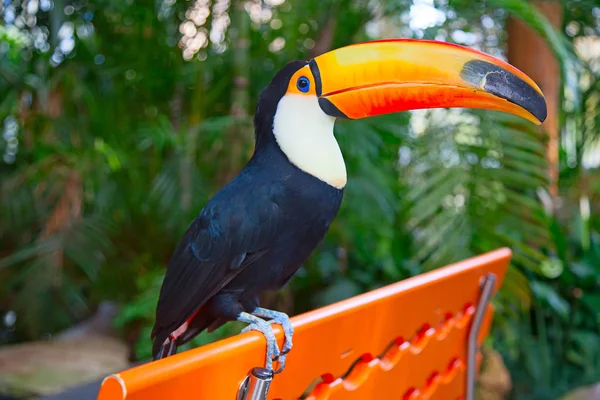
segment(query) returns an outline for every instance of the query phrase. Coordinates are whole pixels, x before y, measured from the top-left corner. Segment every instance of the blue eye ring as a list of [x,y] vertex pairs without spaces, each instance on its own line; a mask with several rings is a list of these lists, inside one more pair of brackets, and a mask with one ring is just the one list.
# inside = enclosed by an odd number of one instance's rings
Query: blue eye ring
[[296,85],[299,91],[306,93],[310,90],[310,81],[307,77],[303,76],[299,77],[301,78],[298,78]]

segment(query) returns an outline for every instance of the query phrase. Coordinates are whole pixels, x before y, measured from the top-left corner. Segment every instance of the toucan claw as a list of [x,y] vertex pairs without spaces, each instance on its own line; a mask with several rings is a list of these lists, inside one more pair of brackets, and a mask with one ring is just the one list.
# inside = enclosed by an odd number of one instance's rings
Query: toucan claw
[[243,333],[253,331],[257,331],[262,333],[265,338],[267,343],[266,360],[265,368],[269,370],[273,371],[273,362],[280,360],[280,351],[278,347],[277,342],[270,323],[258,317],[242,311],[238,316],[237,320],[242,322],[250,324],[240,332]]
[[286,356],[291,350],[293,346],[292,338],[293,336],[294,330],[288,315],[282,312],[262,308],[258,307],[251,314],[261,317],[270,319],[268,322],[272,324],[276,323],[281,325],[284,332],[285,340],[282,348],[278,357],[279,369],[273,373],[278,374],[284,370],[286,362]]

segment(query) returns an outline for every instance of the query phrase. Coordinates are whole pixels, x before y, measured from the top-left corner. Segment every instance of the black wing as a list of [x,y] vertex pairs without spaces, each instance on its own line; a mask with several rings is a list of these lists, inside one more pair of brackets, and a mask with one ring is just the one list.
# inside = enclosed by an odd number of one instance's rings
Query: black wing
[[277,203],[276,189],[268,184],[259,189],[245,190],[241,193],[234,190],[235,198],[222,193],[211,200],[190,226],[176,248],[169,263],[160,294],[156,312],[156,321],[151,335],[153,340],[157,335],[167,335],[180,326],[193,315],[195,311],[219,291],[243,269],[261,257],[270,247],[277,237],[283,213]]

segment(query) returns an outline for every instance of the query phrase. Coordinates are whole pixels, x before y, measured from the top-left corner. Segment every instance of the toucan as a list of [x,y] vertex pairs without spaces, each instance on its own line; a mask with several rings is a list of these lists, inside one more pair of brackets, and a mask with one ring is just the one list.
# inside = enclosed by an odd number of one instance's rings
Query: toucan
[[[540,88],[525,74],[507,63],[478,51],[449,43],[423,40],[391,39],[350,45],[320,55],[308,61],[293,61],[284,66],[260,94],[254,117],[255,149],[246,166],[208,202],[188,228],[169,261],[160,292],[152,335],[154,360],[174,354],[179,346],[205,330],[211,331],[227,322],[236,320],[249,324],[243,331],[258,330],[267,338],[266,368],[276,374],[285,367],[285,354],[291,350],[293,329],[286,314],[259,307],[259,296],[263,291],[280,289],[288,282],[322,240],[340,207],[347,178],[345,163],[334,134],[335,119],[355,119],[415,109],[460,107],[496,110],[520,116],[536,124],[543,122],[547,114],[546,102]],[[285,338],[283,348],[279,349],[271,327],[273,323],[282,324]],[[277,359],[279,368],[273,371],[273,363]]]

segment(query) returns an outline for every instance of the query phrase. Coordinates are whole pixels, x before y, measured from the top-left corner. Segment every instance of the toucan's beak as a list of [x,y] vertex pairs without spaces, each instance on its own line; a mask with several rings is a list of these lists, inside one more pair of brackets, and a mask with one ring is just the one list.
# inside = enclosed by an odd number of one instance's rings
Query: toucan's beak
[[316,81],[316,90],[321,108],[330,116],[354,119],[414,109],[455,107],[478,108],[502,111],[518,115],[538,124],[545,120],[547,113],[545,99],[540,89],[529,77],[511,65],[478,51],[457,45],[433,41],[397,39],[369,42],[340,48],[314,58],[309,64]]

